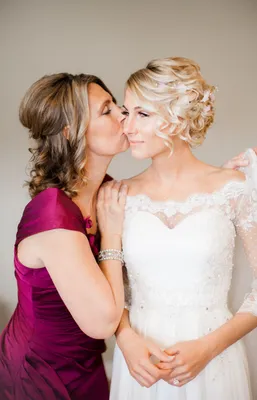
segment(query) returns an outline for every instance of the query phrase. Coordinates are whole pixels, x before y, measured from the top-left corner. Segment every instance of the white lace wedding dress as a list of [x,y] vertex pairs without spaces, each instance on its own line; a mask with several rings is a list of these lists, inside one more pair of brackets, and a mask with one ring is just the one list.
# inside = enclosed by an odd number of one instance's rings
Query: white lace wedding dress
[[[246,296],[240,312],[249,312],[257,316],[257,183],[257,162],[253,150],[248,150],[247,155],[252,161],[246,172],[246,181],[230,181],[218,191],[210,194],[195,194],[183,202],[168,201],[164,202],[154,202],[144,194],[128,197],[127,201],[123,241],[123,245],[130,286],[131,298],[129,309],[131,326],[142,336],[150,338],[164,350],[177,342],[199,338],[218,328],[233,316],[227,306],[227,297],[231,282],[235,241],[236,233],[240,236],[255,277],[250,294]],[[130,374],[123,356],[117,345],[115,350],[110,400],[248,400],[252,398],[250,388],[247,360],[242,342],[238,341],[210,362],[204,370],[192,381],[180,388],[170,385],[163,380],[159,381],[150,388],[141,387]]]

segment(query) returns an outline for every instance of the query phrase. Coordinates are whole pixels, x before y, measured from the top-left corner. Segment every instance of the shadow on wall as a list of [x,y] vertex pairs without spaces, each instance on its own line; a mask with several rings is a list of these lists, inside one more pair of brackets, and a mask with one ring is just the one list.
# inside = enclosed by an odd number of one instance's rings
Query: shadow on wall
[[5,305],[1,299],[0,300],[0,334],[6,326],[8,322],[10,316],[10,312],[6,305]]

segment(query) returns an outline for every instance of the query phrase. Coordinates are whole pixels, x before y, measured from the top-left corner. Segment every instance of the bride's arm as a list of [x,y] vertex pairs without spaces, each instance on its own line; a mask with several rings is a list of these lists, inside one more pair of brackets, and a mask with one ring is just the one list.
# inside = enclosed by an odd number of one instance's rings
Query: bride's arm
[[212,345],[212,352],[214,357],[220,353],[229,346],[244,336],[252,330],[257,327],[257,245],[257,207],[256,188],[250,186],[255,182],[253,180],[249,185],[249,193],[243,195],[241,200],[237,208],[235,222],[237,232],[242,241],[247,258],[253,272],[252,290],[245,298],[243,303],[236,315],[227,323],[217,330],[210,334],[208,339]]
[[172,371],[164,378],[170,384],[181,387],[195,378],[206,366],[210,361],[221,353],[227,348],[243,337],[252,330],[257,327],[257,317],[249,313],[238,313],[229,321],[213,332],[199,339],[178,343],[166,350],[168,355],[175,356],[174,360],[168,363],[159,363],[158,367],[164,370],[168,369]]
[[124,308],[120,323],[117,330],[115,334],[116,336],[117,343],[119,346],[120,348],[120,340],[122,344],[122,340],[124,336],[125,336],[127,331],[130,332],[130,330],[133,331],[130,324],[129,317],[129,313],[128,309]]
[[169,361],[170,357],[166,353],[162,352],[158,346],[151,341],[145,339],[136,333],[131,327],[129,319],[129,311],[125,308],[118,328],[116,334],[117,343],[122,352],[131,375],[136,379],[141,386],[150,387],[160,379],[164,378],[168,375],[169,371],[162,371],[156,367],[151,359],[151,356],[155,356],[157,360],[165,362]]

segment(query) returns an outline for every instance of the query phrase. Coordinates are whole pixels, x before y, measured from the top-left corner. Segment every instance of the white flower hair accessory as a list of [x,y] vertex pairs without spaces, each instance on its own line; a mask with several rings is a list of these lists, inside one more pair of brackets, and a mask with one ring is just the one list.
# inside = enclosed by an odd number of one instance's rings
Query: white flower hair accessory
[[209,104],[208,106],[204,106],[204,107],[201,113],[203,117],[204,116],[207,116],[209,111],[211,110],[211,106]]
[[201,102],[205,102],[204,103],[209,99],[210,95],[210,90],[206,90],[204,93],[204,95],[201,101]]
[[[204,94],[202,99],[201,102],[205,103],[206,101],[210,99],[210,100],[214,102],[215,101],[215,97],[214,92],[213,92],[209,89],[205,91],[204,90]],[[215,87],[215,91],[218,91],[218,87]]]

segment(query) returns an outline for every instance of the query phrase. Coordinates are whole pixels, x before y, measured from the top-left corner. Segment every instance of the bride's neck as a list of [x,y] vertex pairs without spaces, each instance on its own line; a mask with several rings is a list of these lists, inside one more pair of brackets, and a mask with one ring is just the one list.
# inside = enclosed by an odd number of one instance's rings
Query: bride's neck
[[181,177],[181,176],[190,174],[200,161],[193,155],[187,143],[182,142],[181,146],[176,146],[173,154],[169,156],[167,153],[162,154],[157,156],[152,159],[152,163],[149,168],[149,172],[154,180],[158,181],[159,183],[163,183],[173,181]]

